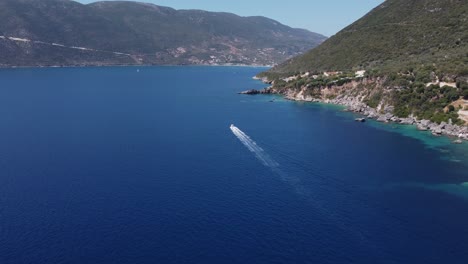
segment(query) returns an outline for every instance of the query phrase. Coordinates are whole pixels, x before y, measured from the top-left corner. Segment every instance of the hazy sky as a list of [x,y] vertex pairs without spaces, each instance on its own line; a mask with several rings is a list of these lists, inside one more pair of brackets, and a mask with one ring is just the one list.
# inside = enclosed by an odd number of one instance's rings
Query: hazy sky
[[[359,18],[384,1],[385,0],[287,0],[283,1],[269,0],[144,0],[140,2],[150,2],[159,5],[167,6],[179,9],[200,9],[210,11],[221,11],[234,13],[243,16],[250,16],[259,15],[271,18],[289,26],[303,28],[328,36],[332,35]],[[78,0],[79,2],[86,3],[95,2],[95,0]]]

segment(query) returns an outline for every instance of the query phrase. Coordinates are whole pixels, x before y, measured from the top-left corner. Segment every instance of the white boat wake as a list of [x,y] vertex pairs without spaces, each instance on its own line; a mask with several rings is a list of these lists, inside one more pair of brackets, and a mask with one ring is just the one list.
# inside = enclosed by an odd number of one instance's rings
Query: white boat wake
[[[281,180],[290,186],[299,195],[312,204],[316,208],[318,217],[322,217],[323,221],[330,222],[345,233],[346,233],[354,237],[356,241],[368,244],[368,238],[366,237],[358,230],[351,229],[343,220],[343,216],[329,208],[329,206],[308,188],[303,183],[301,179],[293,174],[286,173],[281,169],[279,164],[266,153],[264,149],[257,145],[258,144],[246,134],[234,125],[231,125],[230,128],[232,132],[250,152],[252,152],[261,163],[270,168],[274,175],[278,176]],[[294,164],[294,166],[305,171],[310,171],[308,167],[301,164],[303,162],[294,158],[289,155],[279,153],[285,158],[288,163]],[[381,250],[380,248],[373,247],[374,251]],[[344,192],[349,192],[349,189],[345,189]],[[338,183],[334,182],[333,184],[339,186]],[[318,175],[316,171],[313,176]],[[468,183],[465,183],[464,186],[467,187]]]
[[257,145],[255,141],[251,139],[251,138],[238,128],[236,126],[232,125],[231,124],[230,128],[233,133],[249,150],[250,151],[255,154],[256,158],[262,162],[265,166],[272,168],[278,167],[280,165],[270,157],[261,147]]
[[266,153],[264,149],[257,145],[257,143],[241,130],[232,124],[230,128],[233,133],[249,151],[253,153],[260,162],[267,167],[276,175],[282,180],[292,187],[296,193],[302,196],[309,196],[310,194],[309,190],[304,187],[302,183],[300,178],[286,173],[282,171],[279,164]]

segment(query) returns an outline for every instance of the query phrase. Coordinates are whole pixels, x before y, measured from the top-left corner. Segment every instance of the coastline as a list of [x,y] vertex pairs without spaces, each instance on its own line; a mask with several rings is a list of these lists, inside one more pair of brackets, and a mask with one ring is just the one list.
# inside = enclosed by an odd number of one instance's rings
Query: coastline
[[324,100],[320,99],[310,100],[303,100],[286,96],[285,99],[293,101],[312,102],[317,102],[342,106],[346,107],[344,111],[347,111],[359,114],[368,119],[372,119],[382,123],[392,123],[415,126],[419,131],[430,131],[433,136],[447,136],[454,139],[454,143],[463,143],[460,140],[468,141],[468,127],[451,124],[444,122],[438,124],[425,119],[420,120],[413,116],[406,118],[397,117],[389,113],[381,113],[374,108],[368,106],[361,102],[357,102],[347,98],[328,99]]
[[[413,116],[409,116],[408,118],[401,118],[393,115],[389,109],[383,112],[378,111],[378,110],[367,105],[354,96],[340,95],[333,99],[321,99],[310,96],[306,96],[300,92],[298,93],[291,90],[284,92],[275,91],[272,87],[268,87],[262,90],[249,90],[239,93],[242,94],[252,95],[259,94],[272,94],[281,95],[285,100],[304,102],[330,104],[345,107],[344,111],[353,112],[366,118],[363,119],[371,119],[383,123],[391,123],[415,126],[419,131],[430,131],[434,137],[446,136],[452,139],[453,144],[454,143],[460,144],[464,142],[468,142],[468,126],[463,126],[442,122],[440,125],[429,120],[419,119]],[[254,79],[263,80],[260,78],[256,78]]]

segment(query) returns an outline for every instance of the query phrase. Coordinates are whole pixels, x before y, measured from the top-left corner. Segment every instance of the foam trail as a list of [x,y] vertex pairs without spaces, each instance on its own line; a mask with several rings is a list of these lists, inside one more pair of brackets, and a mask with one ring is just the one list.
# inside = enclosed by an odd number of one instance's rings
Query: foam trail
[[279,166],[279,164],[270,157],[269,156],[261,147],[257,145],[255,141],[251,139],[251,138],[238,128],[233,125],[231,125],[230,129],[237,138],[253,153],[254,153],[258,160],[260,160],[265,166],[269,167],[274,168]]
[[[362,243],[369,244],[368,239],[358,230],[353,230],[343,222],[343,216],[329,207],[325,202],[319,199],[311,193],[311,190],[304,185],[299,177],[283,172],[278,163],[274,160],[253,140],[236,126],[232,125],[229,127],[233,133],[256,157],[259,160],[266,166],[270,168],[274,175],[279,176],[279,178],[293,188],[296,193],[308,201],[312,203],[317,210],[317,215],[324,218],[324,221],[333,223],[339,229],[353,237],[357,243]],[[299,164],[294,165],[303,169],[308,169],[302,165],[299,160],[295,160],[290,156],[286,155],[290,162],[292,161]],[[375,246],[374,246],[372,246],[373,251],[383,251]],[[468,187],[468,183],[464,184]],[[386,254],[386,252],[382,252],[381,253]]]

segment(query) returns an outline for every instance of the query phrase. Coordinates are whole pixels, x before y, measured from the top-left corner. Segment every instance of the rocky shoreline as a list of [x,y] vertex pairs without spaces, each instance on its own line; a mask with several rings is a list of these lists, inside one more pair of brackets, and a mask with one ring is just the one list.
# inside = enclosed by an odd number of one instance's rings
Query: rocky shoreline
[[449,137],[456,138],[454,143],[462,143],[463,140],[468,141],[468,126],[462,126],[444,122],[440,124],[435,123],[428,120],[418,120],[416,117],[412,116],[405,118],[400,118],[392,114],[393,107],[389,106],[386,106],[384,111],[379,111],[375,108],[370,107],[354,96],[340,95],[333,99],[321,99],[310,96],[306,96],[299,92],[299,93],[293,91],[281,92],[275,91],[270,87],[262,90],[256,90],[254,89],[242,92],[240,94],[254,95],[255,94],[278,94],[284,96],[285,99],[295,101],[312,102],[316,102],[339,105],[346,107],[345,111],[355,112],[364,116],[367,118],[386,123],[396,123],[417,126],[418,130],[425,131],[430,131],[435,136],[440,136],[444,135]]

